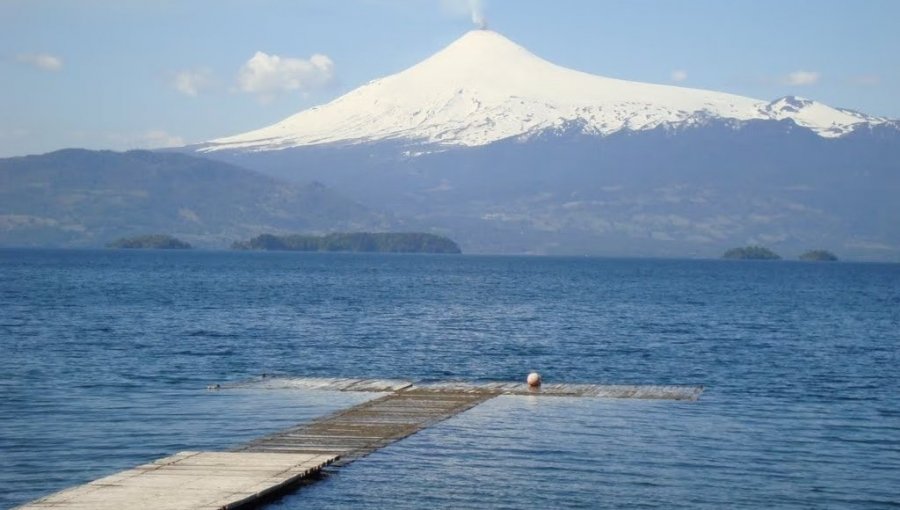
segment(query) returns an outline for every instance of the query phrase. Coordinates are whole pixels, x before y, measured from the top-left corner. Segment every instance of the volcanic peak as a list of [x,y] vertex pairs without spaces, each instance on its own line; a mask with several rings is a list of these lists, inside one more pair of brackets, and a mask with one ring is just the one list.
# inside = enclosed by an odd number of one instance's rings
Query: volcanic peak
[[232,149],[253,151],[336,143],[358,143],[388,140],[455,146],[478,146],[513,137],[525,137],[578,124],[583,132],[603,136],[623,130],[644,130],[661,126],[694,125],[716,118],[740,121],[789,119],[824,137],[839,137],[863,125],[882,124],[886,119],[835,108],[817,102],[791,96],[771,102],[720,92],[622,80],[594,75],[558,66],[537,56],[497,32],[482,29],[470,31],[439,52],[399,73],[372,81],[326,104],[299,112],[271,126],[243,134],[214,140],[199,149],[205,151]]

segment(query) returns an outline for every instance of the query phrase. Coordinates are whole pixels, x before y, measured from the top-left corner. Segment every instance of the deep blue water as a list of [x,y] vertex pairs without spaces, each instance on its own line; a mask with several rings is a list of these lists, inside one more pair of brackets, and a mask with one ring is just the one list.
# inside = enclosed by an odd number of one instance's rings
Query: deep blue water
[[525,397],[500,397],[373,454],[272,505],[277,508],[711,508],[900,508],[900,265],[556,258],[265,253],[0,250],[0,509],[183,449],[222,449],[357,402],[372,395],[290,390],[237,389],[209,392],[205,386],[267,374],[425,379],[520,380],[529,370],[539,370],[548,382],[703,384],[707,389],[698,403]]

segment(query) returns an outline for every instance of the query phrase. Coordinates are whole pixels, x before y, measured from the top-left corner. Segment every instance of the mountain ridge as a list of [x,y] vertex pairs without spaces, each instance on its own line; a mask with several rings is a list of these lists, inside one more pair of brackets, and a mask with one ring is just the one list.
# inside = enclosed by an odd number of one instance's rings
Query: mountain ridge
[[882,126],[861,129],[839,138],[824,138],[789,121],[749,121],[736,130],[733,121],[712,118],[707,124],[620,132],[600,138],[582,133],[580,129],[546,131],[524,142],[512,138],[476,147],[451,147],[430,151],[394,140],[344,146],[322,145],[271,151],[220,151],[206,154],[288,179],[319,180],[362,203],[377,206],[410,220],[419,229],[436,229],[455,239],[466,253],[515,253],[567,255],[718,257],[724,250],[737,245],[763,244],[788,254],[821,245],[852,259],[900,261],[900,204],[895,198],[900,192],[900,131]]
[[0,159],[0,246],[43,246],[98,247],[116,239],[156,232],[164,232],[183,239],[198,247],[225,247],[235,240],[266,232],[297,232],[322,233],[335,230],[388,229],[393,221],[390,217],[363,206],[317,182],[298,183],[285,181],[231,164],[179,153],[140,151],[123,152],[65,149],[46,154]]

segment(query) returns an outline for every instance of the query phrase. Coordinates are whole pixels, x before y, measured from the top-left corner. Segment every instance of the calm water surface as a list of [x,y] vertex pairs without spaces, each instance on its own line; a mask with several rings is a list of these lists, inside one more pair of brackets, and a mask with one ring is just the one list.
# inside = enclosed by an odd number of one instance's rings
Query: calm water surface
[[0,261],[0,508],[10,507],[60,489],[181,450],[225,448],[366,399],[369,395],[245,388],[208,393],[207,384],[249,379],[264,373],[291,376],[395,377],[422,380],[518,380],[534,368],[548,381],[706,385],[704,396],[696,403],[527,397],[500,397],[373,454],[272,505],[276,508],[621,508],[897,508],[900,499],[900,265],[486,257],[344,255],[330,254],[1,250]]

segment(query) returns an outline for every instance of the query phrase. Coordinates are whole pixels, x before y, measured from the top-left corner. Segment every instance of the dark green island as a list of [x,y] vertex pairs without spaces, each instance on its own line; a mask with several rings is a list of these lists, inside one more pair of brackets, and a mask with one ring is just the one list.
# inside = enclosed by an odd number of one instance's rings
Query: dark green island
[[838,261],[838,257],[834,254],[826,250],[811,250],[800,255],[799,259],[803,261],[829,262]]
[[234,243],[231,248],[239,250],[273,250],[319,252],[354,252],[460,254],[460,247],[453,241],[445,237],[426,233],[335,233],[321,236],[301,235],[297,234],[280,236],[264,234],[247,241]]
[[723,258],[727,259],[746,260],[780,260],[781,257],[767,248],[759,246],[748,246],[746,247],[730,249],[724,253]]
[[119,239],[108,244],[106,248],[123,249],[192,249],[191,245],[174,237],[166,235],[154,234]]

